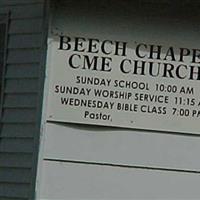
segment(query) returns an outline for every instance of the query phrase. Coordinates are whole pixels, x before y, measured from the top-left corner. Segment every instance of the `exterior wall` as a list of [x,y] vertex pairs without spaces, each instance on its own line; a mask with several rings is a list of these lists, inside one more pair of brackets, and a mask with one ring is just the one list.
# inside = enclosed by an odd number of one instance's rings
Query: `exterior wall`
[[[200,199],[200,193],[198,185],[200,184],[200,160],[198,159],[200,148],[200,137],[197,135],[162,132],[135,130],[82,125],[65,123],[52,123],[46,122],[46,105],[47,97],[50,60],[51,53],[48,53],[47,66],[47,75],[44,92],[43,113],[43,123],[44,127],[42,147],[40,152],[41,162],[39,166],[41,170],[38,176],[38,199]],[[199,35],[198,22],[199,16],[197,7],[185,6],[182,4],[175,8],[167,0],[161,4],[141,4],[134,1],[80,1],[69,0],[56,2],[52,6],[51,19],[52,17],[50,32],[51,34],[53,28],[71,36],[77,36],[98,38],[102,39],[131,40],[136,38],[141,41],[145,39],[155,43],[159,37],[159,41],[167,45],[189,46],[194,48],[198,48]]]
[[147,170],[142,169],[126,168],[111,166],[99,165],[101,164],[94,165],[69,162],[64,163],[62,162],[44,162],[43,169],[44,167],[43,175],[41,199],[48,200],[58,199],[67,200],[75,199],[77,200],[88,199],[94,200],[99,199],[104,200],[117,199],[122,200],[127,199],[136,200],[141,199],[152,200],[156,199],[163,200],[176,200],[180,199],[185,200],[198,200],[200,195],[199,190],[199,175],[197,174],[171,172],[166,170],[165,171]]
[[33,199],[35,191],[35,179],[37,160],[39,134],[40,132],[40,118],[41,114],[40,110],[42,89],[43,87],[42,81],[43,75],[43,55],[45,51],[44,34],[45,30],[44,17],[44,11],[45,5],[44,0],[0,0],[0,13],[9,13],[8,43],[7,46],[7,56],[5,66],[6,70],[4,78],[3,99],[1,123],[0,142],[0,200],[10,200],[21,199],[19,200]]

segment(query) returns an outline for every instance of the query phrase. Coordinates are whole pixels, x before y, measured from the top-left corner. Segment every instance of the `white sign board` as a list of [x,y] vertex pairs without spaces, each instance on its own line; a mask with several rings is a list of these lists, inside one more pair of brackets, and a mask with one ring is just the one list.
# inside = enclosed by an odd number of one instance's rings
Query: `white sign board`
[[172,132],[193,133],[198,134],[200,129],[199,123],[200,115],[200,50],[185,47],[169,46],[158,44],[148,44],[144,42],[130,41],[119,41],[107,39],[103,40],[96,38],[89,38],[65,35],[55,35],[50,39],[48,52],[48,62],[50,66],[50,72],[47,117],[47,121],[79,123],[132,128]]

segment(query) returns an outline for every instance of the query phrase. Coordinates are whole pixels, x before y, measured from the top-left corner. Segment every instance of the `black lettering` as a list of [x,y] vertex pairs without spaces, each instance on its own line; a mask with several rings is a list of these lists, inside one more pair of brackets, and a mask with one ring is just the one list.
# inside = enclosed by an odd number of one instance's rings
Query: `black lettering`
[[[161,50],[162,46],[157,45],[159,46],[151,45],[150,46],[150,50],[149,59],[157,59],[161,59]],[[155,58],[154,57],[155,54]]]
[[169,63],[164,63],[164,72],[163,77],[167,77],[174,78],[173,73],[172,75],[172,71],[174,70],[174,65],[173,65]]
[[168,60],[167,57],[168,57],[172,58],[169,60],[174,61],[176,61],[174,52],[173,47],[170,47],[167,52],[165,57],[164,60]]
[[97,47],[97,43],[98,45],[100,41],[97,39],[89,39],[89,43],[88,50],[89,53],[98,53],[99,51]]
[[[143,61],[134,60],[134,69],[133,74],[138,74],[138,69],[141,69],[141,71],[140,75],[145,75],[145,71],[144,73],[145,69],[145,65],[146,63],[147,62]],[[138,65],[141,64],[141,66]]]
[[200,50],[198,49],[193,49],[192,63],[196,63],[200,63],[200,62],[197,62],[196,58],[197,59],[198,58],[199,60],[200,56]]
[[187,66],[185,65],[179,65],[176,69],[176,76],[180,79],[185,79],[187,75],[183,76],[181,76],[180,70],[181,68],[185,68],[187,71]]
[[112,62],[112,58],[106,57],[102,57],[102,67],[101,71],[107,71],[107,72],[111,71],[110,63]]
[[[124,73],[126,74],[131,72],[131,70],[125,71],[125,63],[127,63],[131,64],[131,60],[127,59],[126,59],[122,60],[122,61],[120,65],[120,70]],[[127,66],[127,65],[126,64],[126,66]]]
[[145,51],[147,49],[147,45],[145,44],[139,44],[138,46],[137,44],[136,51],[135,50],[137,57],[141,58],[145,58],[147,56],[145,54],[143,55],[140,54],[140,48],[143,47],[144,47]]
[[85,50],[83,47],[82,49],[83,45],[83,41],[86,41],[85,38],[75,38],[75,42],[74,51],[80,52],[84,52]]
[[[116,45],[115,54],[114,55],[122,56],[126,56],[126,47],[127,43],[126,42],[122,42],[116,41]],[[121,55],[119,51],[123,51],[121,53]]]
[[96,56],[94,56],[91,60],[89,56],[85,55],[84,58],[83,70],[84,69],[88,69],[97,70],[97,63],[98,57]]
[[59,93],[59,85],[56,85],[55,87],[55,91],[53,92],[58,93]]
[[179,61],[182,62],[184,61],[184,57],[190,55],[190,50],[186,48],[180,48],[180,57]]
[[[195,80],[200,80],[200,67],[192,66],[190,66],[190,78],[188,79],[193,80],[196,79]],[[195,75],[197,75],[197,78],[195,79],[194,76]],[[197,71],[194,70],[197,69]]]
[[75,66],[74,64],[73,66],[73,59],[74,57],[78,57],[80,60],[81,56],[77,54],[73,54],[69,59],[69,66],[72,68],[76,69],[80,67],[80,65]]
[[108,44],[112,45],[113,43],[113,42],[109,40],[104,40],[106,41],[103,41],[101,46],[101,50],[104,54],[109,55],[113,52],[111,51],[106,50],[106,44],[110,43]]
[[70,44],[71,38],[66,36],[60,36],[60,41],[59,50],[70,50],[71,49],[71,45]]

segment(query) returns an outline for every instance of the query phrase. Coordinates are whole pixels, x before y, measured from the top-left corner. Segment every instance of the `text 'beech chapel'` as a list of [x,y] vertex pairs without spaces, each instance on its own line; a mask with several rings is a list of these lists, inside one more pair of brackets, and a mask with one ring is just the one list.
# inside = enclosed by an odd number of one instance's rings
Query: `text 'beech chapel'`
[[155,77],[171,78],[193,80],[200,80],[200,49],[178,48],[172,47],[166,47],[159,45],[140,43],[134,42],[135,46],[132,45],[126,42],[119,41],[105,40],[101,41],[97,39],[78,37],[60,36],[59,41],[59,45],[58,49],[64,51],[70,51],[74,52],[68,57],[68,62],[69,66],[73,69],[80,70],[90,70],[107,72],[111,72],[115,66],[112,65],[112,61],[114,60],[116,56],[122,58],[118,66],[122,74],[129,74]]

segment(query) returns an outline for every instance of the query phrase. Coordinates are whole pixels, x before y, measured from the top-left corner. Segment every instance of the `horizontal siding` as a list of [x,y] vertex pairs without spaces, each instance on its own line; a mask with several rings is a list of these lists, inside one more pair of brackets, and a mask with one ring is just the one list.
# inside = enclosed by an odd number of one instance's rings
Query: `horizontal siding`
[[37,49],[11,49],[8,51],[7,60],[8,58],[7,62],[8,64],[27,63],[38,62],[40,61],[41,51]]
[[30,194],[29,195],[30,189],[29,191],[30,185],[28,184],[21,184],[17,183],[15,184],[5,183],[1,183],[0,192],[0,198],[1,196],[4,197],[10,197],[8,198],[12,197],[23,198],[28,198]]
[[24,124],[19,123],[17,124],[9,123],[11,124],[7,123],[5,123],[2,125],[1,132],[1,137],[8,138],[33,138],[36,132],[36,128],[34,123]]
[[64,200],[103,200],[199,200],[200,194],[199,186],[200,182],[199,174],[192,174],[163,171],[146,170],[142,169],[127,168],[107,166],[81,164],[73,163],[51,162],[43,161],[43,168],[41,188],[41,195],[39,199]]
[[36,165],[34,156],[36,149],[34,149],[35,142],[39,133],[37,121],[38,113],[39,83],[41,55],[43,31],[43,20],[44,0],[0,0],[0,12],[3,13],[10,11],[10,20],[8,32],[8,43],[6,69],[4,87],[3,109],[1,121],[0,146],[0,200],[23,200],[32,199],[35,176],[34,168]]
[[36,120],[36,110],[34,109],[17,108],[15,109],[11,108],[9,109],[5,109],[3,114],[2,121],[5,123],[28,123],[35,122]]
[[36,19],[28,19],[12,20],[10,23],[10,24],[9,34],[23,34],[27,33],[32,34],[37,33],[41,33],[42,27],[42,19],[40,18]]
[[38,91],[38,79],[34,79],[36,78],[32,79],[16,79],[6,80],[5,87],[5,92],[8,93],[37,93]]
[[16,198],[4,197],[0,197],[0,200],[27,200],[27,198]]
[[19,153],[15,152],[13,153],[3,152],[5,153],[1,152],[0,153],[0,165],[1,167],[14,168],[31,168],[32,166],[32,160],[33,158],[32,153]]
[[5,102],[3,106],[5,108],[36,108],[37,104],[37,99],[35,94],[6,94],[4,98],[4,102]]
[[21,139],[16,138],[12,139],[2,138],[1,141],[0,152],[13,153],[32,153],[34,149],[33,148],[33,139],[25,138],[19,138]]
[[31,178],[31,173],[29,168],[25,169],[15,168],[0,168],[0,178],[1,182],[8,183],[29,183],[29,182]]
[[13,64],[7,65],[7,69],[6,72],[5,77],[10,79],[21,78],[37,78],[39,73],[39,68],[38,64],[31,63],[27,64],[23,64],[19,63],[21,64]]
[[[19,6],[19,5],[14,7],[13,11],[12,12],[10,18],[11,16],[11,19],[28,18],[38,18],[38,17],[42,18],[43,12],[43,4],[39,2],[38,4],[28,4]],[[12,9],[12,7],[9,8]]]
[[63,124],[46,123],[44,158],[53,159],[80,161],[99,163],[105,163],[115,165],[150,167],[166,169],[176,169],[196,171],[200,171],[200,160],[195,158],[199,157],[200,147],[200,136],[190,136],[178,134],[159,133],[125,129],[111,128],[92,126],[87,126],[75,124],[71,125]]
[[16,5],[16,6],[28,4],[35,3],[42,3],[45,1],[41,0],[1,0],[0,3],[2,6],[11,6]]
[[9,37],[8,44],[8,48],[18,48],[16,49],[25,48],[39,48],[41,44],[41,35],[39,34],[33,34],[29,35],[28,33],[28,35],[24,34],[19,35],[17,34],[18,35],[13,35]]
[[10,14],[10,19],[16,19],[31,18],[35,18],[42,17],[43,11],[43,4],[41,2],[33,3],[29,2],[31,3],[25,4],[21,4],[15,5],[15,4],[8,6],[5,5],[0,7],[0,12],[4,12],[6,8],[6,10],[12,10],[12,12]]

